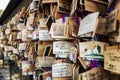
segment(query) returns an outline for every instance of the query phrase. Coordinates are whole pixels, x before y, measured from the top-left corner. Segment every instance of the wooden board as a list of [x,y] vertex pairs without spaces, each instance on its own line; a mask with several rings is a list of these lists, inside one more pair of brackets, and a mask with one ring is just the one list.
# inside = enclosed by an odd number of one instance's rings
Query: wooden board
[[116,49],[118,48],[114,49],[113,49],[106,51],[104,57],[105,57],[104,60],[105,61],[104,64],[104,69],[105,69],[112,72],[119,73],[120,75],[120,67],[119,69],[120,63],[120,49]]
[[42,0],[42,4],[53,3],[57,3],[57,0]]
[[36,60],[36,67],[40,68],[41,67],[52,67],[52,65],[55,59],[54,57],[37,57]]
[[48,30],[39,30],[39,40],[52,40]]
[[52,65],[52,77],[67,77],[72,76],[72,64],[66,63],[60,63]]
[[38,45],[38,51],[37,55],[42,56],[43,56],[45,47],[49,45],[52,45],[54,43],[51,41],[40,41]]
[[31,74],[30,75],[34,73],[32,73],[35,69],[35,65],[33,64],[31,64],[27,61],[21,61],[22,71],[22,75],[27,75]]
[[53,54],[68,54],[66,55],[70,54],[70,48],[74,46],[75,45],[71,42],[63,41],[55,41],[57,42],[53,42]]
[[112,35],[108,35],[110,36],[109,40],[113,42],[120,42],[120,35],[119,37],[120,34],[115,35],[117,34],[115,33],[110,34]]
[[52,23],[51,30],[50,28],[50,33],[52,38],[59,38],[64,37],[64,29],[65,25],[62,23]]
[[0,80],[10,80],[10,69],[6,69],[2,68],[4,69],[0,69]]
[[99,22],[95,33],[98,34],[103,35],[107,35],[106,32],[106,18],[99,18]]
[[[98,55],[104,55],[104,51],[106,50],[107,44],[107,43],[100,42],[96,41],[91,41],[87,42],[81,42],[79,43],[79,47],[80,57],[91,57],[95,58],[95,56],[92,56],[93,54]],[[97,55],[96,57],[98,57]]]
[[107,26],[106,24],[107,28],[106,26],[107,32],[108,33],[116,31],[117,27],[117,22],[118,10],[115,10],[113,11],[108,15],[107,20],[107,24],[106,22]]
[[92,32],[95,32],[98,24],[98,20],[99,12],[94,12],[96,13],[92,13],[88,15],[80,21],[79,31],[78,32],[78,36]]
[[53,78],[53,80],[72,80],[72,78],[70,77],[66,77],[62,78]]
[[58,12],[65,13],[69,13],[70,12],[71,4],[71,0],[58,0]]
[[103,12],[104,13],[107,9],[107,5],[101,2],[94,0],[84,0],[85,2],[85,9],[86,11],[95,12]]
[[78,0],[72,0],[71,9],[70,16],[73,16],[77,8]]
[[108,72],[106,72],[103,68],[99,67],[95,67],[97,68],[93,68],[93,69],[80,74],[79,75],[79,80],[109,80],[108,77]]

